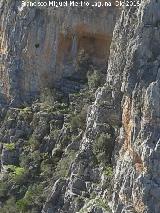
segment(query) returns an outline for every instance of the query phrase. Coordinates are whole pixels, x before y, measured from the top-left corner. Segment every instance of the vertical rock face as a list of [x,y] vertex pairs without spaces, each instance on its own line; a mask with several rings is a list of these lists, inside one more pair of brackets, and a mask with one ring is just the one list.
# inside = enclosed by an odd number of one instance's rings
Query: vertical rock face
[[[160,53],[157,47],[160,45],[160,1],[154,1],[149,0],[142,1],[139,7],[124,8],[115,29],[112,44],[106,83],[103,88],[99,89],[96,94],[96,101],[90,108],[87,119],[87,126],[85,134],[81,144],[80,152],[77,156],[74,164],[72,165],[70,178],[67,188],[65,183],[66,192],[64,196],[64,202],[68,208],[68,212],[76,212],[74,204],[76,203],[74,196],[77,194],[87,197],[86,192],[96,191],[98,196],[109,201],[110,196],[107,186],[103,192],[103,186],[96,187],[98,182],[103,179],[103,169],[100,165],[95,168],[93,164],[93,145],[98,142],[95,139],[98,133],[112,133],[112,144],[115,140],[115,151],[110,153],[108,144],[108,154],[112,154],[115,167],[115,174],[113,183],[111,208],[113,213],[128,212],[136,212],[140,213],[144,212],[153,213],[151,212],[160,213],[160,170],[159,166],[160,160],[159,150],[160,144]],[[104,208],[98,209],[94,206],[96,202],[93,198],[92,202],[88,201],[83,208],[84,212],[107,212]],[[82,181],[84,187],[78,189],[75,184],[78,180]],[[47,203],[43,211],[47,213]],[[110,129],[105,127],[110,125]],[[96,176],[96,170],[99,176]],[[114,127],[114,131],[110,130]]]
[[106,61],[109,54],[109,48],[112,36],[112,33],[118,12],[118,8],[114,7],[114,6],[106,8],[89,8],[85,7],[79,8],[66,7],[62,8],[53,8],[35,7],[37,8],[22,7],[21,1],[1,1],[1,53],[2,57],[1,72],[1,84],[2,92],[10,99],[22,98],[26,101],[27,99],[40,93],[40,91],[46,87],[55,87],[55,82],[63,77],[71,77],[77,70],[79,54],[83,51],[88,56],[92,63],[102,67],[106,66]]
[[160,212],[160,186],[159,163],[160,159],[159,155],[160,137],[160,54],[157,47],[160,45],[160,1],[149,1],[142,1],[138,8],[124,8],[115,29],[111,49],[108,72],[107,73],[107,81],[105,86],[96,93],[96,100],[88,115],[88,127],[82,145],[82,150],[88,151],[90,144],[95,143],[94,135],[98,130],[99,124],[106,123],[114,127],[116,136],[114,157],[115,167],[115,174],[112,205],[112,212]]
[[[160,1],[142,1],[138,9],[131,8],[128,12],[126,9],[122,14],[121,18],[114,33],[114,37],[111,49],[111,55],[107,81],[116,89],[120,89],[123,94],[121,105],[122,119],[121,117],[122,124],[119,135],[117,139],[115,149],[119,152],[116,157],[115,179],[114,181],[113,212],[160,212],[160,193],[159,189],[160,185],[159,166],[160,157],[159,159],[160,127],[160,74],[160,53],[157,48],[160,43],[160,12],[158,8],[160,8]],[[117,77],[115,79],[115,73],[117,73]],[[118,55],[114,54],[118,51]],[[119,54],[121,51],[121,57]]]
[[[89,93],[83,92],[74,98],[67,111],[67,106],[57,104],[46,108],[42,105],[36,104],[24,110],[11,108],[11,113],[5,117],[4,108],[1,112],[2,127],[0,133],[2,143],[1,147],[2,151],[1,164],[3,173],[7,165],[13,163],[8,168],[15,176],[17,168],[24,172],[21,168],[17,167],[24,157],[30,161],[28,170],[32,175],[37,174],[38,181],[31,179],[36,186],[44,181],[43,191],[50,191],[46,199],[42,198],[42,203],[27,203],[24,209],[32,207],[33,211],[48,213],[85,213],[89,212],[96,213],[121,212],[160,213],[160,83],[160,53],[158,48],[160,44],[160,0],[141,0],[139,7],[124,7],[115,28],[110,51],[106,82],[103,87],[96,90],[95,101],[88,109],[86,130],[83,123],[77,124],[77,117],[73,117],[72,111],[82,111],[80,105],[85,108],[85,102],[90,103]],[[94,9],[89,9],[84,17],[85,10],[70,10],[36,9],[18,8],[19,3],[15,1],[9,2],[2,1],[1,6],[1,51],[2,55],[1,74],[1,82],[2,91],[10,99],[17,98],[23,95],[25,100],[27,95],[35,95],[48,85],[52,86],[60,79],[66,77],[73,77],[76,71],[77,58],[81,50],[86,52],[92,62],[101,67],[105,65],[105,57],[108,57],[109,49],[102,47],[110,44],[116,8],[101,9],[101,14]],[[24,189],[19,205],[23,201],[27,201],[28,189]],[[20,194],[16,191],[16,200]],[[67,169],[62,168],[66,162]],[[4,195],[0,195],[3,199],[7,199]],[[89,49],[91,42],[93,49]],[[111,170],[114,166],[114,174]],[[49,176],[44,173],[49,172]],[[81,99],[84,94],[85,98]],[[98,17],[94,16],[98,13]]]

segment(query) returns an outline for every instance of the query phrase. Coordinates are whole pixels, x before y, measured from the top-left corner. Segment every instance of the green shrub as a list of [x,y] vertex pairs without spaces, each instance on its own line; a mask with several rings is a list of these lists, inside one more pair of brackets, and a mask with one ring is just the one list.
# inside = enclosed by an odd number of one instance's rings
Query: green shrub
[[113,168],[111,166],[107,166],[104,171],[104,174],[109,177],[112,177],[113,175]]
[[78,129],[79,128],[83,130],[85,130],[86,124],[87,109],[87,106],[84,106],[79,114],[75,115],[72,116],[70,124],[71,124],[72,131],[73,129],[74,131]]
[[56,140],[57,140],[58,137],[60,133],[60,130],[59,129],[55,129],[50,132],[50,137]]
[[31,186],[29,186],[29,187],[24,197],[24,198],[21,199],[16,202],[16,205],[18,209],[20,212],[24,212],[24,213],[31,209],[32,207],[36,207],[36,206],[40,208],[42,207],[42,203],[44,202],[44,197],[43,192],[44,188],[43,188],[42,184],[35,184]]
[[107,134],[103,133],[101,135],[97,137],[94,144],[93,145],[93,152],[97,158],[98,162],[102,164],[104,167],[107,162],[108,162],[110,157],[110,153],[112,152],[111,143],[112,145],[112,139],[110,134],[106,133]]
[[15,198],[11,197],[12,198],[8,199],[2,208],[0,208],[0,212],[3,213],[18,213],[18,210],[16,204]]
[[25,151],[22,153],[21,154],[19,159],[20,161],[20,166],[26,169],[27,169],[31,160],[31,155],[30,148],[28,145],[26,148],[25,146]]
[[15,150],[15,144],[13,143],[6,143],[8,144],[4,144],[4,148],[8,150],[9,151]]
[[61,159],[58,163],[56,169],[56,175],[59,177],[67,177],[68,175],[69,169],[71,164],[75,158],[76,154],[74,151],[70,151],[70,153],[69,151],[67,155],[66,153],[66,156]]
[[106,201],[106,200],[103,199],[99,197],[98,196],[95,200],[95,204],[99,207],[104,209],[105,210],[110,212],[111,210]]
[[15,179],[15,180],[19,180],[25,177],[26,173],[26,170],[24,168],[20,167],[16,167],[14,173],[13,171],[13,175]]
[[55,94],[55,90],[50,88],[46,88],[48,87],[44,88],[44,89],[41,93],[40,101],[44,104],[47,105],[53,105],[54,104]]
[[81,49],[78,54],[77,61],[77,65],[76,69],[79,74],[81,74],[81,82],[82,80],[85,84],[87,82],[87,78],[86,73],[87,75],[87,70],[88,70],[91,63],[90,57],[89,56],[87,52],[83,49]]
[[28,143],[32,148],[34,150],[38,149],[39,147],[39,141],[35,138],[34,137],[33,135],[32,135],[29,140]]
[[71,136],[67,135],[65,135],[62,139],[61,144],[62,148],[64,148],[70,143],[72,139],[71,140]]
[[37,150],[35,151],[30,154],[30,158],[31,162],[34,162],[32,163],[36,166],[40,165],[41,159],[42,161],[42,158],[41,154],[39,150]]
[[80,122],[80,126],[82,130],[85,130],[86,126],[86,122],[87,112],[88,106],[86,105],[84,105],[79,115]]
[[93,149],[94,147],[93,151],[96,153],[98,153],[102,151],[106,151],[107,145],[107,140],[110,140],[111,136],[108,134],[103,133],[98,137],[97,138],[94,144],[94,145]]
[[95,70],[91,72],[88,72],[88,83],[89,89],[96,89],[101,86],[102,86],[105,81],[105,77],[101,72],[100,70]]
[[27,173],[26,169],[22,167],[18,167],[13,165],[9,165],[7,166],[7,170],[8,170],[10,174],[12,179],[13,179],[13,181],[17,183],[21,183],[24,182],[26,177]]
[[26,108],[21,109],[19,113],[19,117],[24,119],[25,120],[31,121],[32,119],[32,117],[33,115],[30,107],[26,107]]
[[80,121],[79,116],[76,115],[72,117],[71,122],[71,126],[72,130],[74,130],[78,129],[80,125]]
[[104,210],[106,211],[104,212],[109,212],[111,211],[110,208],[107,203],[106,200],[100,197],[96,197],[92,199],[86,199],[85,202],[85,206],[78,212],[81,213],[85,213],[90,212],[90,210],[94,207],[98,207],[103,209]]
[[20,210],[18,211],[23,213],[27,212],[28,208],[29,210],[29,202],[25,199],[20,199],[22,200],[18,200],[16,203],[17,209]]
[[40,167],[41,175],[42,177],[47,179],[53,176],[54,168],[54,164],[53,163],[46,161],[48,160],[43,160],[41,163]]
[[6,197],[8,189],[8,183],[6,181],[0,180],[0,198]]

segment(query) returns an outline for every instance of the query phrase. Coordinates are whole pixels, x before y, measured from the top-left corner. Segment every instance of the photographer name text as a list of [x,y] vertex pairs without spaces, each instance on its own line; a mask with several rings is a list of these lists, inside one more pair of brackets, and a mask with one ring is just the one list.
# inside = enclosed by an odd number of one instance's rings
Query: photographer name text
[[97,1],[90,3],[92,2],[84,1],[22,1],[22,6],[25,7],[56,7],[54,8],[63,7],[110,7],[114,6],[119,7],[138,7],[140,5],[140,1],[135,1],[137,0],[131,1],[120,1],[118,0],[114,2],[114,4],[110,1],[100,2],[102,1]]

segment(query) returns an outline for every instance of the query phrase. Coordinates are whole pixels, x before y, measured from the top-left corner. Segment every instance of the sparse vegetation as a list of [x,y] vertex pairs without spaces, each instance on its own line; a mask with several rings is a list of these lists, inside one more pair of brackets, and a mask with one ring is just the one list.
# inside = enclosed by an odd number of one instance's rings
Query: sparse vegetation
[[[6,178],[0,184],[0,196],[4,201],[3,207],[0,208],[0,212],[9,213],[19,212],[24,213],[40,212],[46,198],[44,193],[47,189],[49,183],[53,186],[54,182],[60,178],[67,178],[69,174],[70,168],[76,156],[80,140],[82,139],[86,126],[86,119],[88,107],[94,99],[93,92],[89,91],[86,84],[86,89],[71,95],[70,97],[72,101],[68,103],[62,101],[58,101],[54,90],[47,88],[43,91],[40,99],[41,103],[37,103],[37,102],[30,107],[26,107],[22,109],[17,109],[15,113],[10,112],[6,117],[5,121],[8,122],[9,128],[20,128],[20,132],[24,132],[26,134],[20,134],[20,140],[18,139],[13,143],[2,143],[4,148],[12,153],[11,151],[20,148],[19,157],[16,165],[7,165],[5,174]],[[96,165],[102,161],[100,157],[101,153],[105,153],[106,135],[101,135],[97,139],[97,144],[94,149],[93,161]],[[79,71],[83,72],[84,67],[89,65],[86,63],[87,56],[82,53],[79,59],[80,63]],[[89,83],[92,88],[98,86],[99,79],[96,79],[96,74],[89,79]],[[83,197],[80,197],[76,199],[79,206],[83,206],[85,201]],[[9,134],[10,129],[5,128],[5,134]],[[110,170],[106,170],[110,174]],[[88,72],[85,69],[85,74]]]
[[110,155],[111,155],[112,149],[111,151],[112,143],[112,138],[110,134],[106,133],[107,134],[103,133],[99,135],[96,139],[94,144],[93,145],[93,152],[97,158],[98,162],[102,164],[105,168],[105,164],[108,163]]
[[56,175],[59,177],[67,177],[69,170],[70,167],[72,162],[73,162],[76,155],[77,154],[73,151],[68,152],[66,155],[65,153],[65,157],[62,158],[57,165],[56,171]]
[[39,141],[33,136],[29,138],[31,139],[28,140],[28,143],[32,148],[34,150],[38,149],[39,145]]
[[8,186],[7,182],[1,180],[0,183],[0,198],[6,197],[7,195],[8,190]]
[[104,172],[105,175],[109,177],[113,177],[113,168],[110,166],[106,166]]
[[22,119],[30,121],[32,120],[32,116],[33,114],[30,107],[25,107],[27,108],[20,109],[19,116],[20,119]]
[[24,181],[25,183],[25,179],[27,175],[27,172],[25,168],[12,165],[8,165],[7,168],[8,172],[9,170],[9,175],[10,175],[14,182],[18,183],[22,183]]
[[79,128],[83,130],[85,130],[86,124],[87,107],[85,105],[80,112],[81,113],[75,114],[77,115],[72,115],[71,122],[71,127],[73,130],[74,131],[78,129]]
[[17,201],[16,203],[17,209],[21,212],[26,212],[30,210],[30,208],[34,206],[34,208],[40,209],[42,205],[42,203],[44,199],[43,191],[43,187],[42,184],[36,184],[29,186],[29,187],[26,193],[25,194],[24,198]]
[[3,213],[17,213],[18,211],[16,204],[16,201],[14,197],[12,197],[7,200],[2,208],[0,208],[0,212]]
[[85,213],[90,211],[93,207],[97,207],[101,208],[106,211],[108,212],[109,211],[110,213],[110,209],[107,203],[105,202],[107,201],[99,197],[94,197],[96,198],[86,199],[85,202],[86,205],[78,212],[81,213]]
[[55,90],[50,88],[45,87],[47,88],[43,89],[43,91],[41,91],[41,95],[40,100],[43,104],[48,105],[53,105],[55,100],[54,97],[55,99]]
[[4,144],[4,148],[8,150],[9,151],[11,151],[15,149],[15,144],[13,143],[6,143],[8,144]]
[[89,71],[88,74],[88,83],[89,89],[96,89],[104,84],[105,80],[105,75],[99,70],[94,69],[94,70]]

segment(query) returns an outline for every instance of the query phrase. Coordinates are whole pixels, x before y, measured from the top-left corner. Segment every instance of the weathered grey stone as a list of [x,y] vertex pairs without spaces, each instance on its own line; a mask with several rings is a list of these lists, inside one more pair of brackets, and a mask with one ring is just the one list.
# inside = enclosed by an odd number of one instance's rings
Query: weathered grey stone
[[[81,191],[86,191],[86,186],[85,181],[79,178],[77,178],[72,182],[72,186],[73,190],[75,189],[73,188],[79,189]],[[75,191],[73,191],[73,192],[74,192]]]
[[[71,120],[69,116],[64,118],[62,114],[55,114],[41,111],[40,105],[31,105],[34,113],[32,121],[26,121],[18,118],[19,110],[12,108],[8,110],[5,121],[3,122],[6,112],[0,111],[2,123],[0,130],[0,138],[2,143],[16,142],[16,149],[10,150],[2,148],[1,165],[15,164],[18,162],[17,148],[21,154],[22,148],[20,144],[26,142],[17,140],[25,137],[29,139],[33,131],[33,136],[39,143],[37,149],[36,144],[30,144],[26,147],[28,153],[35,148],[41,154],[45,153],[58,161],[64,158],[70,150],[78,150],[75,160],[71,163],[68,173],[68,181],[60,179],[55,182],[42,211],[47,213],[75,213],[81,210],[94,213],[108,213],[108,203],[114,213],[160,213],[160,207],[160,114],[160,55],[159,51],[160,41],[160,0],[141,0],[138,7],[124,7],[115,28],[110,51],[106,82],[104,86],[98,89],[95,95],[95,102],[88,109],[86,130],[82,138],[77,139],[78,145],[71,138],[64,144],[62,143],[64,138],[74,133],[65,124]],[[45,87],[56,87],[66,93],[74,92],[84,87],[83,83],[86,79],[86,74],[89,67],[89,63],[103,66],[108,56],[110,42],[118,8],[101,8],[100,12],[95,8],[68,9],[64,8],[53,10],[49,8],[44,9],[32,8],[18,8],[20,1],[2,1],[0,5],[1,29],[2,33],[1,46],[2,61],[1,65],[1,79],[2,93],[8,97],[11,106],[18,106],[24,101],[28,102],[37,98]],[[105,159],[104,163],[98,161],[99,154],[103,152],[103,147],[96,156],[93,149],[98,141],[102,145],[97,139],[101,134],[107,134],[111,136],[112,140],[106,142]],[[89,53],[86,61],[78,61],[82,48]],[[39,163],[29,162],[29,172],[40,167]],[[69,100],[73,109],[80,99],[75,102],[75,96],[69,95]],[[58,129],[58,133],[55,138],[50,136],[51,132]],[[98,57],[103,49],[105,53],[102,57]],[[114,164],[114,175],[111,171]],[[92,45],[93,53],[89,52]],[[81,106],[74,111],[79,111]],[[104,209],[104,199],[106,204]]]
[[2,167],[6,165],[17,165],[18,163],[19,157],[19,153],[17,149],[10,150],[6,148],[3,148],[2,152],[1,161]]
[[65,189],[66,183],[66,181],[61,179],[57,180],[52,190],[51,194],[48,198],[43,208],[42,213],[46,213],[59,212],[59,211],[63,204],[63,194]]
[[[88,54],[92,63],[104,67],[107,58],[109,54],[109,48],[112,36],[112,33],[118,12],[118,7],[102,8],[80,7],[63,7],[54,9],[51,7],[40,7],[22,7],[22,2],[16,0],[7,2],[2,0],[1,7],[1,27],[2,37],[7,39],[6,41],[2,39],[1,50],[3,58],[1,67],[3,75],[2,76],[2,94],[10,94],[11,106],[15,107],[19,105],[24,101],[29,102],[37,98],[44,88],[49,87],[56,86],[56,82],[60,80],[60,87],[65,92],[75,91],[81,87],[81,84],[75,81],[83,79],[84,75],[78,67],[80,63],[78,58],[81,52],[84,51]],[[87,72],[87,68],[83,63],[84,68],[83,71]],[[93,40],[95,44],[90,48]],[[68,79],[70,78],[74,78],[73,82]],[[19,45],[19,41],[21,41],[21,45]]]

